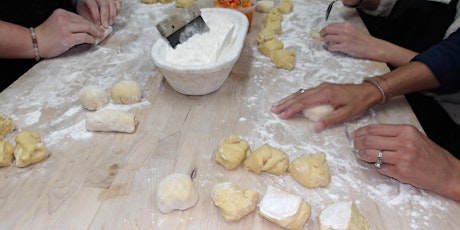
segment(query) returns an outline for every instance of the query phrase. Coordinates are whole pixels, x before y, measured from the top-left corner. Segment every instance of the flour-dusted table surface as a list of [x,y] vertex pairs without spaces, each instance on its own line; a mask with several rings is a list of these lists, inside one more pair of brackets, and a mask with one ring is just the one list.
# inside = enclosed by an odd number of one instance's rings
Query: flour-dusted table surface
[[[258,216],[257,211],[236,222],[226,223],[212,201],[209,193],[214,184],[228,181],[257,190],[261,198],[270,184],[303,197],[312,206],[312,215],[303,229],[319,229],[317,217],[326,206],[339,201],[354,201],[373,229],[459,229],[460,204],[453,201],[378,174],[372,165],[356,160],[346,133],[362,125],[373,123],[407,123],[421,127],[404,98],[394,98],[384,106],[375,106],[360,118],[318,133],[313,132],[313,123],[299,115],[287,120],[280,119],[269,111],[271,104],[299,89],[312,87],[324,81],[337,82],[360,82],[363,77],[384,73],[388,70],[384,64],[358,59],[324,50],[321,43],[310,37],[310,32],[318,29],[323,20],[328,1],[318,0],[303,1],[294,0],[294,11],[284,16],[282,33],[279,37],[287,47],[295,47],[297,57],[296,68],[291,71],[275,68],[269,59],[258,52],[256,37],[262,26],[262,13],[256,13],[241,56],[226,82],[219,91],[203,96],[185,96],[174,91],[155,68],[150,57],[150,51],[154,41],[160,37],[154,26],[161,18],[175,9],[174,3],[146,5],[134,0],[124,0],[122,14],[116,19],[113,35],[96,47],[84,45],[76,47],[60,57],[42,61],[0,94],[0,111],[12,117],[18,129],[6,137],[12,143],[18,131],[28,129],[38,131],[52,154],[44,161],[22,169],[12,166],[0,168],[0,228],[5,229],[279,229],[275,225]],[[287,152],[291,160],[305,153],[325,152],[332,175],[331,184],[324,188],[309,189],[300,185],[287,173],[281,176],[266,174],[257,175],[240,167],[232,171],[226,170],[213,160],[219,141],[231,134],[241,135],[249,142],[253,150],[266,143]],[[134,134],[86,132],[84,126],[85,111],[78,102],[78,92],[84,85],[97,84],[109,91],[111,86],[122,79],[136,80],[142,88],[144,98],[135,105],[118,105],[108,104],[108,108],[130,111],[137,114],[140,122]],[[195,169],[195,182],[201,198],[190,210],[161,214],[156,207],[155,189],[159,181],[173,172],[191,173]],[[331,21],[351,21],[363,27],[355,11],[336,4],[331,14]],[[198,2],[203,6],[211,6],[212,2]]]

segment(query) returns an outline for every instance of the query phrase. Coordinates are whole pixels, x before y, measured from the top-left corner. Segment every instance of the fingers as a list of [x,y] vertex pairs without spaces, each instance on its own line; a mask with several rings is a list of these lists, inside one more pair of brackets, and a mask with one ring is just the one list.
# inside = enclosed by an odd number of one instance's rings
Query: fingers
[[323,104],[327,103],[327,99],[321,95],[319,96],[314,96],[317,95],[318,87],[306,90],[299,90],[287,97],[279,101],[274,103],[271,108],[271,111],[279,116],[280,118],[285,119],[291,117],[306,108],[313,105],[318,104]]

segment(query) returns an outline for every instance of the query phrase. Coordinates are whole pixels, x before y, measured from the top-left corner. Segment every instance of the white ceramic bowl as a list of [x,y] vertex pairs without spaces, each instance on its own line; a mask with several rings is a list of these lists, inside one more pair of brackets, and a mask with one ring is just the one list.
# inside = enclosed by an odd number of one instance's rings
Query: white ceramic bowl
[[155,65],[164,76],[173,89],[180,93],[188,95],[203,95],[208,94],[217,90],[223,85],[234,65],[240,56],[246,36],[248,28],[248,21],[245,15],[235,10],[222,8],[202,8],[201,14],[205,22],[214,21],[219,21],[219,23],[231,23],[235,25],[233,39],[231,45],[227,50],[224,57],[210,63],[197,65],[189,64],[180,65],[167,61],[165,57],[169,45],[160,37],[154,44],[152,48],[151,54]]

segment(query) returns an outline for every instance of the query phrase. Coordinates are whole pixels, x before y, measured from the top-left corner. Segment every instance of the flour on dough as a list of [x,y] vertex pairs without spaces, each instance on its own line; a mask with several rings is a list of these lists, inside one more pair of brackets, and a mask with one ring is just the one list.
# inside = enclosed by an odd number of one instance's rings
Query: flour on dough
[[363,215],[359,211],[356,206],[354,202],[350,201],[346,202],[338,202],[327,207],[322,211],[318,217],[318,219],[320,226],[320,230],[327,230],[331,229],[338,230],[366,230],[370,229],[367,221]]
[[16,160],[15,165],[18,167],[25,167],[32,164],[39,162],[43,160],[49,156],[48,148],[41,142],[41,137],[37,132],[28,130],[24,130],[17,134],[16,139],[15,137],[16,145],[14,152],[14,156]]
[[124,80],[115,84],[111,89],[111,90],[110,94],[113,102],[117,104],[133,104],[141,100],[142,96],[142,93],[138,85],[135,81],[129,80]]
[[304,116],[312,121],[316,122],[317,121],[322,117],[334,111],[334,108],[329,104],[321,104],[323,105],[318,105],[307,108],[302,111],[302,112]]
[[227,222],[236,221],[241,219],[245,216],[254,211],[257,205],[258,199],[258,194],[256,190],[250,189],[246,189],[241,187],[236,184],[228,182],[223,182],[213,186],[211,196],[215,204],[219,209],[224,218]]
[[244,162],[244,168],[259,174],[262,172],[265,172],[277,175],[281,175],[284,174],[289,166],[289,159],[286,153],[267,144],[265,144],[260,147],[252,152]]
[[194,206],[198,200],[199,196],[190,175],[183,174],[179,173],[175,173],[166,177],[158,184],[156,192],[156,197],[157,205],[159,209],[162,213],[169,213],[175,210],[185,210],[190,208]]
[[82,88],[79,93],[79,100],[83,107],[88,110],[92,111],[97,110],[107,105],[108,103],[108,96],[104,89],[102,87],[95,85],[89,85]]
[[135,115],[129,112],[109,109],[104,109],[106,110],[101,110],[94,112],[86,114],[85,128],[89,131],[116,132],[133,133],[135,130],[138,123],[137,119]]
[[231,135],[226,138],[220,142],[218,150],[216,154],[215,160],[225,168],[228,170],[233,170],[243,162],[246,158],[246,156],[250,154],[250,147],[248,142],[241,137],[236,135]]
[[331,178],[330,170],[328,164],[326,160],[326,154],[322,152],[319,152],[315,154],[305,154],[297,158],[292,161],[289,167],[289,172],[294,179],[301,184],[309,188],[322,187],[329,185]]

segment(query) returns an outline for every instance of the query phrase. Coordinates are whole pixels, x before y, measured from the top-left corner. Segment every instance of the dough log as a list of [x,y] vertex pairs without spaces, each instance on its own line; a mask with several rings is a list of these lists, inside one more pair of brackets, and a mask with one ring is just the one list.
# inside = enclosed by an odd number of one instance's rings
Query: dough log
[[86,122],[85,126],[88,131],[118,132],[131,133],[135,131],[138,122],[134,114],[128,112],[106,109],[107,110],[102,110],[91,113],[86,114]]

